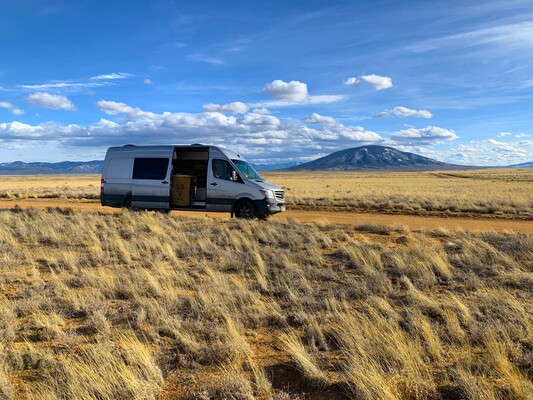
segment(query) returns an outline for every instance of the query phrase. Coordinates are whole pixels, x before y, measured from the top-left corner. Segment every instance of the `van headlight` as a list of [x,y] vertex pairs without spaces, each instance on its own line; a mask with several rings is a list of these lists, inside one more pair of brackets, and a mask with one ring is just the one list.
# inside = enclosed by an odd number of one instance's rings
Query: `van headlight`
[[264,195],[267,199],[274,199],[275,197],[274,192],[270,190],[266,189],[259,189],[260,193]]

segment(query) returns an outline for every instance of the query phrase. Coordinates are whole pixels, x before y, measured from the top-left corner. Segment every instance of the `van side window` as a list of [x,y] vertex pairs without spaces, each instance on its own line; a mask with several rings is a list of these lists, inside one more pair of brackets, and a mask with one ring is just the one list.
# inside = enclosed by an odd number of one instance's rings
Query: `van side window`
[[216,159],[212,159],[212,168],[214,177],[220,179],[230,180],[233,168],[230,163],[225,160]]
[[166,178],[169,162],[169,158],[135,158],[134,162],[132,179],[158,180],[162,180]]

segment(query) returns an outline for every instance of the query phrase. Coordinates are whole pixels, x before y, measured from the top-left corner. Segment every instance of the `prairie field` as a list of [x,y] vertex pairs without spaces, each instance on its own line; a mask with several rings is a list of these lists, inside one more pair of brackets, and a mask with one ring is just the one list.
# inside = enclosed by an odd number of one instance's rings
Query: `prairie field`
[[531,399],[533,382],[533,236],[525,234],[436,230],[414,232],[404,227],[263,221],[244,221],[178,217],[147,212],[120,212],[114,215],[68,210],[11,210],[0,211],[0,399],[477,399]]
[[[286,189],[288,205],[291,209],[334,211],[373,212],[416,215],[467,216],[493,216],[507,218],[533,219],[533,168],[528,169],[493,169],[461,171],[403,172],[267,172],[262,174],[266,179]],[[47,176],[0,176],[0,200],[38,199],[99,200],[100,175],[49,175]]]
[[322,210],[334,209],[360,211],[390,212],[402,214],[465,214],[476,215],[533,218],[533,169],[495,169],[460,171],[402,172],[277,172],[264,174],[268,179],[281,185],[286,191],[290,207],[295,208]]

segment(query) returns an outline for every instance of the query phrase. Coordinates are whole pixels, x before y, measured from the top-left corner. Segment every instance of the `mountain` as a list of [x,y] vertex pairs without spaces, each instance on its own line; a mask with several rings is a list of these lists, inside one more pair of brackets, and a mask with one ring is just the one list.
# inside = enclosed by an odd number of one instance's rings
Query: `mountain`
[[297,166],[297,162],[291,161],[289,162],[284,162],[265,164],[267,163],[257,164],[255,163],[251,165],[258,171],[263,172],[272,171],[283,170],[293,166]]
[[519,163],[521,164],[515,164],[507,166],[507,168],[533,168],[533,161],[529,161],[531,162]]
[[7,163],[0,163],[0,175],[26,175],[49,174],[100,174],[103,165],[103,161],[93,160],[95,161],[81,162],[74,162],[66,161],[54,163],[36,162],[27,163],[19,161]]
[[342,150],[310,162],[287,168],[289,171],[312,170],[358,171],[361,170],[396,170],[413,171],[443,169],[467,169],[473,167],[448,164],[412,153],[400,151],[391,147],[380,146],[376,145],[370,145],[350,149]]

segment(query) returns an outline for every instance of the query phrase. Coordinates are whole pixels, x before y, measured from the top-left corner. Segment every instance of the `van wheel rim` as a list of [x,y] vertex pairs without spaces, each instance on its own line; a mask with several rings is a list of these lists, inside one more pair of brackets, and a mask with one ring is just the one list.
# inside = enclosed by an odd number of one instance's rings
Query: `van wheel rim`
[[253,214],[252,210],[250,206],[246,204],[244,204],[240,207],[239,211],[240,211],[239,213],[242,219],[243,218],[252,218]]

